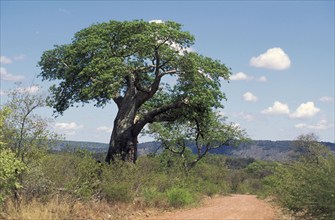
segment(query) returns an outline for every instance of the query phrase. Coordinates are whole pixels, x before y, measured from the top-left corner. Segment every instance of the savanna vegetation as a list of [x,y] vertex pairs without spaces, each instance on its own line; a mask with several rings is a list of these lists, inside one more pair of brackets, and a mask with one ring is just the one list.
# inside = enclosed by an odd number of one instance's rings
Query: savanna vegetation
[[[197,54],[190,49],[195,39],[190,33],[181,30],[181,25],[174,22],[152,23],[142,21],[122,22],[111,21],[107,23],[96,24],[80,31],[76,34],[71,44],[58,46],[44,53],[39,64],[42,70],[41,77],[45,80],[58,80],[59,84],[51,87],[51,94],[49,98],[22,92],[17,89],[9,93],[7,103],[1,106],[0,117],[0,218],[21,219],[74,219],[83,218],[104,219],[131,218],[133,212],[151,207],[163,209],[195,205],[205,196],[223,195],[233,193],[257,194],[262,197],[270,197],[296,218],[307,219],[335,219],[335,156],[321,145],[314,134],[302,135],[296,139],[296,150],[289,162],[262,161],[251,158],[233,158],[211,154],[211,150],[230,145],[235,145],[248,140],[246,133],[234,124],[228,124],[214,110],[223,107],[220,101],[226,97],[220,90],[220,79],[229,79],[230,71],[222,62]],[[100,107],[114,100],[118,110],[105,162],[101,155],[82,150],[53,152],[50,148],[60,138],[48,129],[49,121],[36,114],[37,110],[48,105],[60,113],[77,103],[86,103],[91,101]],[[141,131],[154,136],[164,150],[160,153],[137,157],[137,138]],[[175,77],[177,83],[172,87],[162,82],[165,76]],[[194,154],[188,147],[191,142],[198,151]]]
[[[289,213],[297,218],[306,219],[330,219],[334,217],[334,176],[335,161],[334,156],[323,146],[319,144],[315,135],[304,135],[297,138],[296,143],[296,151],[291,162],[283,163],[257,160],[250,158],[231,158],[220,155],[208,154],[199,160],[199,155],[193,154],[189,148],[176,147],[171,149],[163,145],[166,149],[160,154],[150,154],[146,156],[139,157],[136,164],[119,160],[110,164],[98,162],[105,156],[100,154],[95,155],[87,151],[82,150],[53,152],[48,149],[52,141],[57,141],[55,135],[49,132],[45,126],[48,122],[34,113],[44,103],[40,96],[32,96],[13,91],[10,101],[1,108],[0,195],[1,218],[38,219],[72,218],[117,219],[131,218],[135,215],[142,215],[147,208],[168,209],[196,205],[204,196],[225,195],[233,193],[256,194],[262,197],[271,197]],[[192,166],[187,166],[194,161],[198,162]]]

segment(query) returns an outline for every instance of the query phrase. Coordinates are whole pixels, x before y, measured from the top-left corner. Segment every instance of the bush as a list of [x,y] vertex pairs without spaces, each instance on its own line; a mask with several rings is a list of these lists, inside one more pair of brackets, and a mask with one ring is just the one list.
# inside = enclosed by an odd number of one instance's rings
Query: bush
[[141,184],[137,180],[137,169],[135,165],[129,163],[125,163],[121,161],[117,161],[109,165],[104,165],[102,168],[102,173],[100,178],[101,180],[101,191],[102,195],[107,201],[114,202],[128,202],[132,201],[136,194],[137,184]]
[[173,188],[168,191],[167,192],[168,204],[174,207],[182,207],[186,205],[189,205],[195,202],[195,199],[189,191],[185,189],[181,188]]
[[159,191],[154,187],[149,187],[151,188],[147,188],[143,189],[143,193],[144,201],[147,205],[157,207],[163,207],[167,205],[167,203],[166,194]]
[[106,184],[102,186],[102,193],[105,199],[110,202],[130,202],[134,199],[134,195],[131,188],[131,184],[125,182],[119,183],[114,183]]
[[83,151],[78,151],[73,154],[67,153],[58,154],[54,154],[50,155],[44,159],[43,163],[43,170],[44,174],[52,184],[52,187],[57,190],[65,190],[79,198],[86,199],[86,200],[93,196],[98,190],[99,180],[99,170],[101,169],[100,164],[97,163],[90,153]]
[[308,163],[301,161],[288,166],[284,166],[278,167],[274,176],[267,177],[267,184],[270,188],[270,192],[276,197],[278,202],[285,208],[292,212],[297,218],[308,219],[334,219],[335,215],[335,192],[334,188],[335,184],[335,156],[330,156],[326,158],[319,158],[317,164],[313,163]]
[[24,171],[26,167],[20,160],[16,158],[15,154],[10,150],[0,149],[0,165],[1,163],[0,170],[0,206],[6,198],[11,195],[12,191],[21,187],[20,183],[19,182],[18,175],[23,171]]

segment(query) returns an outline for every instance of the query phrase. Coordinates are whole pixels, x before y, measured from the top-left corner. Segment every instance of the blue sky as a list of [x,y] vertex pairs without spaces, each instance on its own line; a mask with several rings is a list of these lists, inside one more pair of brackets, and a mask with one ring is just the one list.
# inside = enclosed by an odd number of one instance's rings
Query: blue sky
[[[192,49],[201,54],[220,60],[232,69],[233,75],[229,83],[222,83],[222,90],[226,93],[228,100],[223,102],[224,108],[221,113],[228,117],[228,122],[235,122],[245,129],[252,139],[285,140],[295,139],[298,135],[313,132],[319,136],[321,140],[334,142],[334,10],[334,1],[170,1],[1,1],[1,88],[0,92],[1,104],[6,102],[6,91],[15,87],[15,82],[21,81],[23,91],[46,93],[51,84],[35,77],[40,73],[40,69],[36,66],[44,50],[52,49],[53,45],[70,43],[74,33],[95,23],[115,20],[119,21],[141,19],[148,21],[155,20],[172,20],[183,24],[183,29],[192,33],[196,37],[196,42]],[[64,134],[67,139],[102,142],[108,143],[117,108],[113,103],[102,109],[96,108],[91,105],[67,110],[63,116],[56,118],[51,127],[56,131]],[[52,110],[46,108],[39,112],[46,117],[52,117]],[[151,140],[143,136],[140,141]],[[35,84],[43,87],[38,90]]]

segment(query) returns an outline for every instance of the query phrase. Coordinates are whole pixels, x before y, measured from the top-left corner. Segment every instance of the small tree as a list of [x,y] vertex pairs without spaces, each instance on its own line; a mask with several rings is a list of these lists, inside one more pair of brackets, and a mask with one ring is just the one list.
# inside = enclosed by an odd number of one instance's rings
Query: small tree
[[40,153],[45,152],[49,144],[49,141],[56,137],[48,130],[48,120],[43,118],[35,113],[36,110],[45,106],[45,100],[41,94],[33,94],[28,91],[24,91],[19,87],[13,90],[8,93],[8,101],[3,107],[10,109],[10,113],[4,122],[4,124],[1,129],[3,134],[7,134],[4,138],[8,144],[8,147],[12,149],[18,159],[27,164],[33,162]]
[[[31,90],[24,90],[19,87],[8,93],[8,102],[2,106],[1,115],[1,122],[2,124],[0,128],[1,140],[4,144],[1,143],[1,148],[2,156],[11,157],[15,158],[12,160],[5,160],[7,166],[18,167],[25,167],[24,172],[21,168],[11,173],[14,182],[18,182],[21,186],[25,186],[26,192],[31,193],[37,186],[42,179],[43,174],[39,166],[42,158],[45,154],[51,141],[57,136],[48,131],[48,121],[35,113],[36,110],[45,106],[45,100],[41,95],[35,94],[31,94]],[[15,187],[14,193],[17,204],[19,201],[19,187]],[[27,177],[33,177],[30,179]]]
[[304,135],[300,135],[294,142],[295,149],[294,153],[294,157],[301,160],[306,160],[307,162],[316,163],[318,162],[319,158],[328,154],[329,154],[329,151],[326,146],[325,146],[318,142],[318,137],[313,133],[309,133],[311,134]]
[[[42,70],[40,76],[45,80],[57,80],[59,84],[52,86],[49,103],[58,113],[62,113],[67,109],[77,103],[87,103],[94,100],[96,107],[102,107],[112,101],[116,103],[118,110],[115,120],[106,158],[107,163],[116,158],[135,162],[137,158],[137,149],[138,135],[147,124],[172,122],[189,114],[196,113],[203,118],[209,116],[200,112],[210,111],[214,108],[222,107],[221,101],[225,96],[220,87],[220,79],[228,80],[231,73],[229,69],[219,61],[198,54],[189,48],[194,42],[194,37],[188,32],[182,30],[180,24],[171,21],[163,22],[147,22],[140,20],[122,22],[112,21],[93,25],[76,33],[71,44],[57,46],[53,49],[44,52],[39,63]],[[163,82],[167,77],[176,83],[172,86]]]
[[[154,123],[149,126],[148,133],[153,135],[157,141],[162,143],[163,148],[179,155],[183,158],[185,171],[188,171],[211,150],[226,146],[236,146],[243,141],[247,141],[246,133],[234,124],[225,124],[225,118],[220,117],[209,109],[207,111],[201,112],[192,112],[172,122],[158,123]],[[189,154],[189,148],[193,143],[196,148],[196,152],[195,156]]]

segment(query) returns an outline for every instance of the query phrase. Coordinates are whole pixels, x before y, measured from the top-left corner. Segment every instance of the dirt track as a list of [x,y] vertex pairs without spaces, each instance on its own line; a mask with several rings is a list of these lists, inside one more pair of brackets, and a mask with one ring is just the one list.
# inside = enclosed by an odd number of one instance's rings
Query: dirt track
[[201,207],[184,210],[177,211],[173,212],[168,212],[160,215],[154,216],[150,216],[147,218],[152,220],[157,219],[180,219],[210,219],[243,220],[259,220],[264,219],[268,220],[275,219],[282,219],[279,211],[274,207],[270,204],[262,200],[258,199],[253,195],[232,195],[230,196],[220,197],[206,200]]

